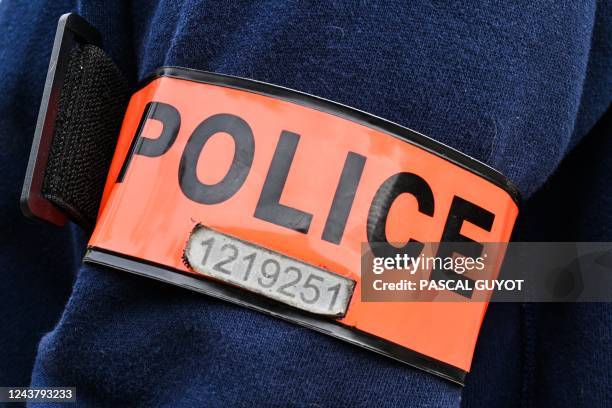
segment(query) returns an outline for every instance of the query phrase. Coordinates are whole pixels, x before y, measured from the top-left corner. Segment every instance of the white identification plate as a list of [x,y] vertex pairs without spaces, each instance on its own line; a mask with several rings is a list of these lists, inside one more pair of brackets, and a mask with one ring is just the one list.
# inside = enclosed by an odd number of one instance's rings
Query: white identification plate
[[191,268],[201,275],[214,278],[309,312],[323,315],[343,316],[346,312],[355,284],[353,280],[307,264],[278,253],[201,226],[190,235],[185,251],[185,258]]

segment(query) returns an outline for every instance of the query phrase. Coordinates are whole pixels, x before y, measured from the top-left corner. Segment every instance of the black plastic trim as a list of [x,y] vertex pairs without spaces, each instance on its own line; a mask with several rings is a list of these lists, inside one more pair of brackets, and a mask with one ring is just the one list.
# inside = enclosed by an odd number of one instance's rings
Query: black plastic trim
[[57,225],[64,225],[68,219],[67,215],[44,196],[42,192],[43,181],[54,134],[56,117],[59,110],[60,96],[72,49],[80,44],[91,44],[101,47],[103,41],[98,31],[85,20],[75,13],[68,13],[60,17],[55,37],[39,112],[20,200],[20,206],[23,213],[28,217],[39,218]]
[[501,173],[489,166],[453,148],[415,131],[397,124],[348,106],[298,91],[254,80],[186,68],[172,66],[159,68],[140,83],[138,89],[142,88],[156,79],[162,77],[168,77],[232,88],[276,98],[335,115],[361,124],[385,133],[424,149],[453,163],[487,180],[505,190],[518,206],[521,201],[520,192],[512,182]]
[[95,247],[89,247],[85,255],[84,262],[109,267],[174,285],[204,294],[286,320],[343,340],[444,378],[464,387],[466,372],[454,366],[367,333],[345,326],[330,318],[326,318],[308,313],[292,307],[226,284],[207,279],[201,279],[185,272],[132,257]]

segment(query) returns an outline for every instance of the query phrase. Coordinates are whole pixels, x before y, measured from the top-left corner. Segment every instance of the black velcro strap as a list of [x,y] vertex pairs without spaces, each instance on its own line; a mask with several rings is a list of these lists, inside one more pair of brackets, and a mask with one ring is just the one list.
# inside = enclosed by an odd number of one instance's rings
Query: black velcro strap
[[95,222],[106,178],[129,97],[129,90],[127,82],[118,68],[102,49],[94,45],[87,44],[76,47],[71,50],[67,69],[62,87],[55,128],[42,187],[42,195],[64,212],[74,221],[87,230],[91,229]]

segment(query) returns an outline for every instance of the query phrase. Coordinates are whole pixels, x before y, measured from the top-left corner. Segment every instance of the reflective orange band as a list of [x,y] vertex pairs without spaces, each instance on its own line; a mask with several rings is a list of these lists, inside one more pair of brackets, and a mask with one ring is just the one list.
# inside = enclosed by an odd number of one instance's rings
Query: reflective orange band
[[[440,241],[454,214],[451,205],[460,200],[491,215],[491,225],[479,226],[464,220],[459,233],[477,242],[508,242],[518,211],[514,190],[499,173],[472,159],[415,132],[356,110],[290,90],[247,80],[182,69],[165,68],[133,95],[126,113],[86,260],[154,277],[255,308],[306,325],[460,382],[470,366],[475,344],[486,307],[484,302],[431,303],[425,302],[362,302],[360,284],[361,244],[371,242]],[[194,231],[201,231],[197,249],[204,258],[213,239],[224,241],[227,263],[213,267],[229,275],[239,255],[245,268],[251,267],[248,250],[269,249],[271,260],[259,261],[261,292],[251,293],[236,280],[212,278],[185,258],[187,244]],[[318,314],[266,295],[273,290],[305,304],[325,295],[333,305]],[[288,283],[291,275],[278,279],[277,268],[299,269],[305,267],[300,292]],[[335,283],[346,286],[346,311],[335,291]],[[287,279],[285,289],[271,287],[274,280]],[[329,287],[320,286],[329,277]]]

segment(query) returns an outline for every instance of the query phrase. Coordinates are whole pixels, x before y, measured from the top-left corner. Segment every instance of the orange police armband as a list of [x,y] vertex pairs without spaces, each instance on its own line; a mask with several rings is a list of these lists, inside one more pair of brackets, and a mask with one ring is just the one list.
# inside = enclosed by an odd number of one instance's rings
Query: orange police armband
[[[59,91],[46,94],[50,102],[42,107],[23,197],[24,211],[60,224],[68,217],[85,226],[94,226],[84,261],[146,276],[193,290],[289,320],[463,384],[488,302],[431,302],[363,301],[361,264],[364,247],[378,254],[402,252],[402,243],[455,242],[508,243],[518,211],[516,191],[504,176],[482,163],[414,131],[355,109],[299,92],[251,80],[192,70],[162,67],[131,96],[117,140],[103,109],[85,109],[101,115],[94,125],[90,113],[77,128],[93,129],[107,137],[90,140],[74,174],[91,174],[85,178],[66,177],[65,147],[88,136],[65,127],[78,113],[45,108],[57,102]],[[74,40],[90,60],[99,61],[99,50],[79,43],[87,36],[82,21],[69,15],[66,28],[74,31]],[[82,190],[100,182],[95,207]],[[106,78],[112,78],[116,94],[122,94],[121,81],[110,68]],[[73,73],[81,82],[85,63],[81,59]],[[89,98],[82,103],[108,106],[108,101]],[[66,79],[75,90],[73,74],[69,67]],[[102,151],[108,151],[108,160],[97,161]],[[100,82],[94,74],[89,85]],[[68,58],[63,50],[57,59]],[[108,86],[98,93],[106,96]]]

